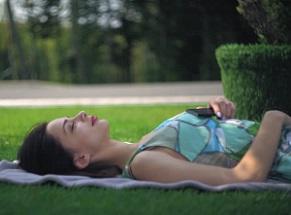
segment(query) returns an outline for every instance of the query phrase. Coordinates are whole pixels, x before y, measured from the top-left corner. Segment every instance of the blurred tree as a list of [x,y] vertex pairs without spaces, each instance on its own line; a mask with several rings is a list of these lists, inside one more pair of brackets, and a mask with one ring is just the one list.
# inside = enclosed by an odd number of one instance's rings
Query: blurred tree
[[143,36],[149,44],[150,48],[155,54],[159,60],[161,67],[160,74],[156,77],[159,81],[180,80],[207,80],[220,78],[219,70],[215,59],[214,52],[215,48],[219,45],[226,42],[247,42],[255,40],[255,36],[251,32],[250,28],[242,22],[235,9],[236,2],[225,0],[218,1],[212,0],[205,1],[199,0],[195,1],[191,0],[176,1],[170,0],[159,0],[155,1],[143,0],[133,1],[138,10],[142,15]]
[[12,73],[12,77],[15,79],[29,79],[30,75],[27,68],[24,55],[24,51],[22,45],[20,37],[17,30],[14,18],[14,15],[11,7],[10,0],[6,0],[6,8],[9,22],[12,41],[13,46],[12,47],[11,52],[10,65],[14,71]]
[[24,0],[19,2],[22,4],[20,6],[24,9],[27,20],[26,25],[29,31],[29,35],[26,46],[28,46],[27,50],[26,50],[29,63],[29,69],[32,75],[32,79],[49,80],[58,80],[58,67],[55,66],[58,62],[57,56],[52,48],[53,46],[52,44],[56,42],[56,38],[61,37],[61,20],[60,16],[61,12],[61,1],[55,0]]
[[140,39],[140,28],[139,23],[140,19],[140,14],[136,10],[130,0],[124,0],[119,2],[119,8],[117,12],[117,18],[118,22],[116,26],[112,26],[111,30],[114,34],[118,36],[114,42],[115,47],[111,47],[112,59],[116,64],[122,68],[123,73],[122,77],[122,81],[127,82],[132,82],[134,79],[133,75],[132,66],[133,62],[132,62],[134,43]]
[[150,50],[152,50],[158,60],[161,70],[160,68],[159,74],[154,75],[154,79],[148,78],[148,80],[155,81],[163,81],[178,80],[180,75],[183,76],[183,72],[180,68],[184,66],[176,64],[178,52],[176,51],[185,43],[179,37],[182,33],[179,28],[178,17],[181,16],[181,11],[179,8],[183,3],[183,1],[169,1],[165,0],[151,1],[142,0],[140,1],[133,1],[137,9],[142,16],[141,27],[142,25],[142,32],[144,40],[148,43]]
[[10,79],[12,78],[11,69],[9,68],[8,49],[8,39],[9,35],[7,31],[7,27],[6,23],[2,22],[0,22],[0,80],[4,79]]
[[291,1],[287,0],[242,0],[238,0],[239,5],[237,8],[238,12],[246,19],[255,32],[259,38],[261,42],[273,44],[282,44],[291,42]]
[[70,73],[72,73],[73,81],[74,82],[88,82],[88,76],[85,72],[84,65],[84,61],[82,51],[81,38],[80,26],[79,22],[80,16],[79,9],[80,11],[80,3],[83,1],[76,0],[72,0],[70,1],[71,11],[71,41],[71,46],[69,58]]
[[199,67],[200,79],[205,80],[210,80],[212,79],[216,80],[220,78],[220,74],[218,66],[214,54],[217,47],[222,44],[227,43],[248,43],[256,41],[256,37],[249,26],[247,24],[237,13],[236,9],[237,2],[233,1],[223,0],[218,1],[214,0],[209,0],[205,1],[201,0],[196,0],[196,7],[198,7],[201,12],[201,18],[203,21],[203,27],[201,32],[202,40],[202,48],[200,65]]
[[28,20],[28,24],[30,29],[30,32],[36,37],[46,38],[58,35],[60,30],[60,15],[61,7],[60,2],[62,1],[56,0],[24,0],[23,2],[23,6],[26,11],[27,16]]
[[[85,1],[71,0],[71,13],[73,45],[69,55],[71,60],[72,70],[79,68],[79,73],[83,70],[82,77],[78,75],[77,80],[82,82],[110,81],[132,82],[132,73],[131,69],[132,63],[132,51],[134,43],[139,37],[139,29],[135,10],[130,3],[125,0],[121,1],[103,0],[96,1],[89,0]],[[108,67],[108,72],[101,71],[106,67]],[[105,75],[106,77],[101,77]]]
[[216,80],[220,78],[219,71],[214,55],[214,51],[217,46],[226,42],[252,42],[256,38],[247,25],[243,23],[241,18],[235,9],[235,1],[222,0],[218,1],[212,0],[205,1],[199,0],[101,0],[22,0],[27,16],[27,22],[22,27],[21,33],[24,38],[23,44],[29,64],[29,70],[32,74],[32,78],[39,79],[80,83],[113,82],[156,81],[180,81],[203,80]]

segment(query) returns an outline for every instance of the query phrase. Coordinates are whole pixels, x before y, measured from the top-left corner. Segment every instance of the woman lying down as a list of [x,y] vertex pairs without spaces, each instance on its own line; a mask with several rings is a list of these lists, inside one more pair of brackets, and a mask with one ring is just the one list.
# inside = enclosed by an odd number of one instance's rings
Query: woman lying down
[[276,110],[265,112],[259,129],[255,129],[257,124],[253,121],[232,119],[236,110],[233,103],[223,97],[219,97],[209,102],[211,108],[218,117],[211,117],[201,116],[194,111],[186,111],[171,118],[162,123],[150,133],[143,137],[138,143],[130,144],[111,139],[109,131],[109,124],[107,120],[82,112],[71,118],[65,117],[42,123],[32,129],[23,142],[18,153],[19,166],[29,172],[40,174],[50,174],[83,175],[95,177],[113,177],[120,176],[133,179],[168,183],[186,180],[193,180],[212,185],[217,185],[241,182],[260,182],[269,178],[273,178],[291,181],[291,117],[284,113]]

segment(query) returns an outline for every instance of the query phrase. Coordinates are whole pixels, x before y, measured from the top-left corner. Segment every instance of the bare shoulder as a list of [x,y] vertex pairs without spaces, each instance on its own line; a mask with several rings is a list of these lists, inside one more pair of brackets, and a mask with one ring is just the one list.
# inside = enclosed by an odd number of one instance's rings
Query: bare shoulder
[[153,132],[151,132],[146,134],[139,140],[140,145],[141,144],[145,142],[151,138],[153,134]]

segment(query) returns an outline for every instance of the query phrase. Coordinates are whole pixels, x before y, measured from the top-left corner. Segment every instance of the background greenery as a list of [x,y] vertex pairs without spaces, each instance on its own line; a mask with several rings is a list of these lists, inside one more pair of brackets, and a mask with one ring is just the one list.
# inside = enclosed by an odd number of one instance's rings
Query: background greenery
[[[92,187],[74,188],[65,188],[52,184],[32,186],[18,186],[4,183],[0,183],[0,214],[115,214],[165,214],[169,215],[184,214],[255,214],[259,213],[266,214],[289,214],[291,209],[290,202],[291,198],[290,193],[280,192],[229,192],[217,193],[199,192],[192,189],[170,190],[147,189],[119,190],[96,188]],[[162,121],[193,105],[186,104],[182,105],[139,106],[67,107],[43,108],[0,108],[1,117],[0,124],[0,159],[15,159],[17,149],[24,135],[31,126],[40,121],[47,120],[66,115],[73,115],[81,110],[85,110],[92,114],[96,114],[100,117],[109,119],[112,136],[121,140],[134,142],[139,140],[141,136],[150,131]]]
[[260,42],[264,43],[273,44],[282,44],[291,43],[291,1],[287,0],[237,0],[239,4],[237,8],[238,12],[247,20],[249,24],[254,30]]
[[223,87],[225,96],[237,104],[237,117],[244,118],[255,119],[260,120],[264,112],[271,109],[276,109],[291,114],[291,101],[287,98],[291,97],[290,85],[291,79],[291,29],[291,1],[285,0],[238,0],[239,4],[237,8],[238,12],[247,20],[249,25],[253,28],[261,44],[251,44],[245,45],[239,44],[228,44],[220,46],[216,51],[216,55],[221,71]]
[[291,45],[268,45],[264,44],[248,45],[229,44],[219,47],[216,51],[217,60],[221,69],[222,81],[224,89],[224,95],[233,101],[237,105],[236,114],[238,118],[243,118],[260,120],[264,112],[273,109],[280,110],[290,115],[291,113],[291,100],[289,99],[291,95],[290,89],[291,75]]
[[[0,79],[35,79],[75,83],[122,82],[185,81],[198,80],[219,80],[220,76],[214,53],[215,48],[222,44],[230,42],[248,43],[257,41],[255,35],[246,22],[236,11],[237,1],[221,0],[195,0],[90,0],[70,0],[66,1],[52,0],[26,0],[10,1],[4,0],[11,3],[11,10],[7,10],[7,4],[3,5],[4,13],[0,18]],[[23,16],[17,16],[17,11],[21,11]]]

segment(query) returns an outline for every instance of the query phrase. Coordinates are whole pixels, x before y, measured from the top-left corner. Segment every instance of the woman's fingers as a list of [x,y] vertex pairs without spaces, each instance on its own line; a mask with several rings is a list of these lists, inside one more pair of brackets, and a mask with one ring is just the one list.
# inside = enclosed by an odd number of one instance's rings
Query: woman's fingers
[[222,111],[225,117],[228,118],[232,118],[234,117],[235,107],[233,103],[229,101],[226,101],[225,106],[225,107],[224,111]]
[[222,102],[221,103],[221,98],[219,97],[215,99],[210,101],[209,104],[209,105],[213,110],[217,116],[217,117],[222,118],[223,116],[222,110],[223,108],[221,104]]
[[219,97],[215,99],[210,101],[209,104],[209,106],[213,108],[214,111],[219,118],[230,118],[234,117],[235,111],[235,106],[232,102],[227,99],[223,97]]
[[234,103],[232,102],[230,102],[230,107],[231,105],[230,110],[231,110],[230,113],[230,118],[234,118],[235,114],[235,110],[236,108]]

